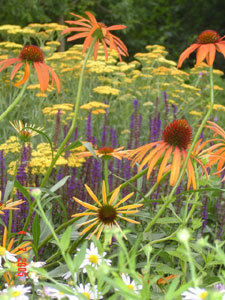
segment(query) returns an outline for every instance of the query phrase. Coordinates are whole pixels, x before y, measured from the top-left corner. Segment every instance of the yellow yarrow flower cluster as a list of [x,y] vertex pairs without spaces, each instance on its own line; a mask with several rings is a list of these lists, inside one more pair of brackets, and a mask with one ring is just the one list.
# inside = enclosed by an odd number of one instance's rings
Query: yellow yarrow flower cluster
[[56,104],[52,106],[48,107],[46,107],[43,109],[42,110],[43,114],[50,116],[55,115],[60,111],[61,114],[65,114],[68,113],[68,112],[73,110],[73,104],[69,103],[64,103],[60,104]]
[[92,110],[92,112],[92,113],[96,113],[96,110],[93,110],[97,108],[97,111],[100,113],[106,113],[105,109],[109,108],[109,105],[107,104],[95,101],[94,101],[87,103],[79,107],[82,109],[88,110]]
[[104,94],[109,95],[109,94],[114,95],[119,95],[120,91],[119,90],[106,85],[107,86],[99,86],[93,89],[93,91],[100,94]]
[[6,140],[6,142],[0,145],[0,150],[3,150],[4,151],[4,155],[8,154],[9,153],[19,153],[21,150],[21,145],[18,137],[16,136],[10,136],[9,139]]

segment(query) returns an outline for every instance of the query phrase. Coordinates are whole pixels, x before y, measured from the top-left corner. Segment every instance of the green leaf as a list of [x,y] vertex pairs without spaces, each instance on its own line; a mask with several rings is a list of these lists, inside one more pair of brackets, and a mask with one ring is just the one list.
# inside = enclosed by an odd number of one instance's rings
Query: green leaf
[[40,223],[38,214],[36,214],[34,218],[32,226],[33,242],[35,247],[37,248],[38,246],[40,235]]
[[64,148],[63,152],[66,152],[72,149],[74,149],[83,145],[80,141],[76,140],[78,141],[73,142],[65,148]]
[[156,222],[156,223],[163,224],[171,224],[180,223],[178,219],[175,217],[162,217],[164,218],[159,218]]
[[83,146],[84,146],[88,149],[87,150],[91,152],[94,158],[95,157],[97,160],[98,158],[95,153],[94,149],[91,144],[92,143],[86,142],[82,142]]
[[15,178],[14,186],[19,189],[19,190],[28,201],[29,203],[31,202],[30,193],[26,190],[28,189],[24,188]]
[[14,185],[14,182],[12,181],[7,181],[7,182],[4,195],[3,203],[7,203],[6,202],[8,199]]
[[61,247],[64,252],[68,249],[70,242],[71,231],[72,227],[70,225],[65,231],[62,236],[60,242]]

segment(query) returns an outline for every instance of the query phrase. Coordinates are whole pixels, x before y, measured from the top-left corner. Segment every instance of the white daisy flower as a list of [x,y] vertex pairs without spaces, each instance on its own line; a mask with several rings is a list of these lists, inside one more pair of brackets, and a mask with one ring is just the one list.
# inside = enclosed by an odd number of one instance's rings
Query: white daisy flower
[[3,289],[2,294],[7,293],[8,296],[10,296],[10,299],[13,300],[29,300],[29,297],[24,294],[32,292],[31,291],[31,287],[24,287],[24,285],[16,285],[18,286],[14,286],[7,288],[9,289]]
[[189,288],[188,291],[184,292],[181,294],[183,298],[181,299],[190,300],[201,300],[206,298],[208,294],[208,292],[204,289],[198,288],[199,287],[195,288]]
[[[87,298],[91,300],[93,299],[93,300],[97,299],[101,299],[104,298],[100,295],[99,294],[97,289],[97,285],[96,285],[92,287],[91,287],[90,283],[89,283],[85,285],[81,284],[80,285],[76,287],[77,292],[78,292],[86,296]],[[79,298],[76,299],[79,300]]]
[[46,264],[46,262],[35,262],[31,261],[27,267],[28,275],[28,277],[32,279],[35,285],[36,284],[39,282],[39,276],[35,271],[31,271],[32,266],[33,267],[36,268],[40,268]]
[[35,262],[31,261],[27,267],[29,270],[30,267],[39,268],[45,265],[47,263],[45,262],[40,262],[42,261]]
[[[68,271],[62,275],[63,279],[65,280],[69,279],[72,275],[73,274],[69,271]],[[77,275],[75,272],[74,275],[75,281],[77,281]]]
[[80,268],[83,268],[83,272],[86,273],[85,265],[90,265],[96,269],[100,266],[103,261],[110,266],[111,264],[111,260],[103,258],[108,253],[104,252],[101,257],[100,254],[98,252],[97,246],[96,248],[93,242],[90,245],[90,249],[87,248],[84,260],[81,265]]
[[46,286],[43,290],[37,290],[37,294],[40,296],[44,297],[45,296],[52,297],[50,298],[61,300],[59,299],[64,299],[66,297],[70,300],[77,300],[77,297],[75,296],[70,295],[58,290],[55,288]]
[[142,285],[138,284],[133,280],[132,281],[128,274],[122,274],[121,276],[123,281],[127,287],[131,290],[132,290],[136,293],[137,293],[142,289]]
[[13,254],[11,253],[5,248],[1,246],[0,247],[0,267],[2,267],[2,262],[3,258],[5,260],[7,260],[11,262],[17,262],[16,254]]

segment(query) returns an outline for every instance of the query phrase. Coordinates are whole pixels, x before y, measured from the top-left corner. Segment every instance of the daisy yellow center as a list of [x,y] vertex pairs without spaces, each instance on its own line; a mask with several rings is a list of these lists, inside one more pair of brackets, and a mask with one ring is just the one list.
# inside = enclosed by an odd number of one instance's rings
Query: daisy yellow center
[[19,291],[16,291],[12,292],[11,296],[12,294],[12,297],[16,297],[21,296],[22,293]]
[[23,60],[25,60],[33,62],[39,62],[43,63],[44,59],[44,56],[42,50],[38,47],[34,45],[26,45],[21,51],[19,57],[20,58]]
[[111,147],[102,147],[98,149],[98,151],[101,155],[102,154],[106,155],[113,152],[115,150]]
[[186,120],[182,119],[180,120],[175,120],[164,129],[163,134],[163,141],[169,144],[169,145],[176,146],[181,149],[187,149],[188,145],[190,144],[192,135],[192,131],[190,126]]
[[209,292],[205,291],[204,292],[200,294],[200,297],[201,299],[205,299],[207,297],[208,293]]
[[206,30],[204,31],[198,36],[197,43],[204,44],[212,43],[216,43],[220,40],[220,36],[218,35],[216,31],[212,30]]
[[98,213],[98,217],[101,222],[106,225],[112,224],[115,220],[117,215],[116,209],[113,206],[109,205],[104,205],[99,209]]
[[59,292],[60,295],[65,295],[65,293],[60,291]]
[[0,247],[0,256],[4,256],[5,255],[6,249],[4,247]]
[[134,286],[132,284],[128,284],[127,286],[130,290],[134,290]]
[[85,292],[81,293],[85,296],[89,299],[90,299],[90,294],[87,292]]
[[98,263],[98,256],[93,254],[89,256],[89,261],[93,264],[97,265]]

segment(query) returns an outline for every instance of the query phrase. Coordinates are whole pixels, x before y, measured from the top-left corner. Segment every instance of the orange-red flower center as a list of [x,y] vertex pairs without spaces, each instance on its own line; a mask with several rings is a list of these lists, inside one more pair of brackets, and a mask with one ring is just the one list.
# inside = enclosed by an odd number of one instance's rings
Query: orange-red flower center
[[39,62],[43,63],[44,59],[44,56],[42,51],[38,46],[32,45],[26,45],[28,46],[24,46],[24,47],[21,51],[19,57],[20,58],[23,60],[25,60],[33,62]]
[[98,214],[98,218],[103,224],[108,225],[112,224],[115,220],[117,215],[116,209],[113,206],[109,205],[104,205],[99,209]]
[[114,152],[114,149],[111,147],[102,147],[98,149],[98,152],[101,154],[107,155],[108,154]]
[[216,43],[219,42],[220,38],[221,38],[219,34],[216,31],[212,30],[206,30],[204,31],[198,36],[197,43],[204,44],[212,43]]
[[192,135],[192,130],[190,126],[186,120],[184,119],[180,119],[182,120],[175,120],[164,129],[163,134],[163,140],[170,145],[179,147],[181,149],[187,149],[187,148],[191,141]]

